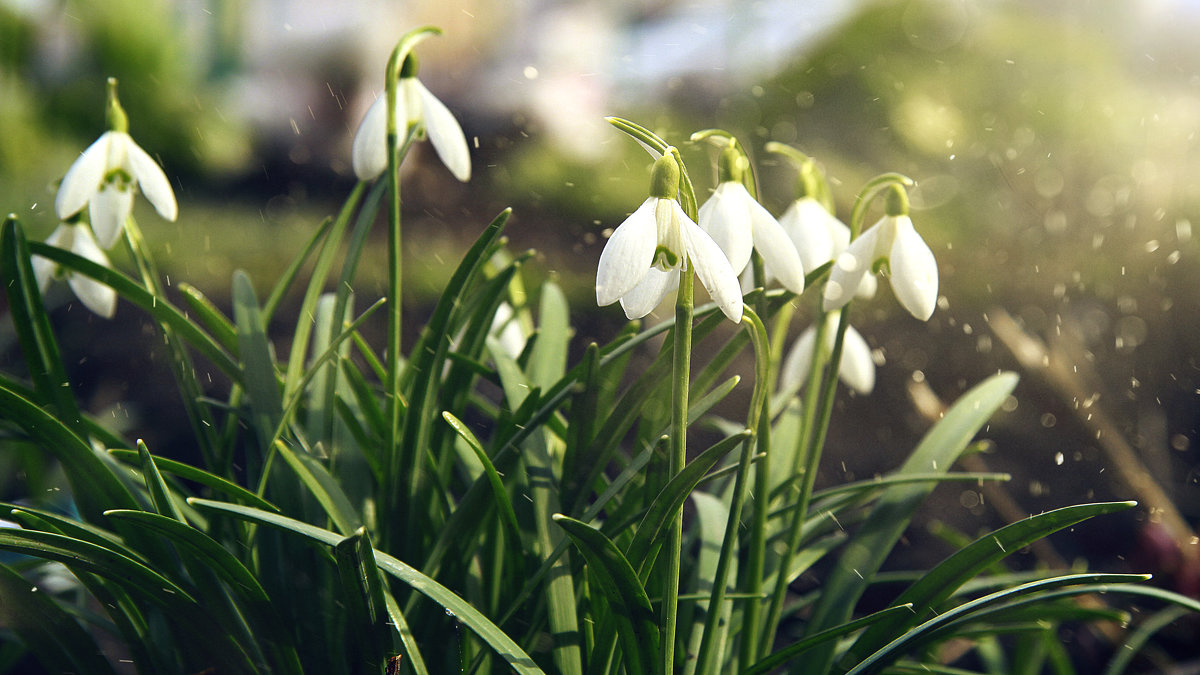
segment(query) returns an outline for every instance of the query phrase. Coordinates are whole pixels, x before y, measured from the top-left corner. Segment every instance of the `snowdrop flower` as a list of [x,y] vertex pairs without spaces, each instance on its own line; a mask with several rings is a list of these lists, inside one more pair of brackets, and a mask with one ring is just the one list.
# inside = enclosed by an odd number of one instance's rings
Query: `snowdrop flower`
[[[815,169],[806,164],[801,170],[797,197],[780,218],[779,222],[795,246],[806,271],[811,271],[830,261],[847,248],[850,238],[850,229],[834,215],[814,196],[817,192]],[[877,285],[874,276],[864,277],[856,295],[861,298],[869,298],[874,295]]]
[[[93,236],[86,223],[79,222],[64,222],[55,229],[46,241],[47,244],[70,251],[100,265],[109,266],[109,261]],[[105,318],[111,318],[115,312],[117,297],[113,289],[86,276],[67,269],[65,279],[72,290],[88,309]],[[59,275],[63,270],[56,262],[36,256],[31,261],[35,278],[43,295],[50,284],[51,279]]]
[[[848,326],[843,345],[843,351],[838,375],[841,380],[852,389],[861,394],[868,394],[872,391],[875,380],[875,366],[870,348],[864,338],[852,326]],[[811,368],[817,331],[811,325],[797,340],[781,367],[779,389],[785,392],[796,392],[803,384]],[[832,354],[840,312],[836,311],[827,314],[824,328],[822,350],[826,358]]]
[[508,302],[501,302],[496,309],[489,331],[489,335],[495,338],[497,344],[507,355],[515,359],[521,355],[527,343],[527,339],[513,308]]
[[749,264],[753,250],[757,250],[774,277],[778,278],[784,287],[799,295],[804,289],[805,266],[792,241],[776,219],[756,200],[752,197],[742,182],[742,167],[746,158],[731,144],[722,150],[719,169],[721,176],[720,183],[712,195],[699,210],[698,225],[707,232],[726,254],[735,273],[741,273]]
[[902,188],[893,185],[888,192],[885,216],[838,255],[825,288],[823,306],[826,312],[842,308],[859,289],[867,274],[886,264],[891,286],[902,306],[918,319],[928,320],[936,305],[938,286],[938,274],[936,261],[929,247],[915,230],[908,214],[907,198]]
[[[416,77],[416,59],[410,54],[404,62],[395,92],[396,99],[395,106],[398,124],[415,125],[423,124],[425,132],[442,162],[460,182],[470,181],[471,161],[465,136],[459,124],[447,107],[428,90]],[[374,102],[362,120],[354,138],[352,150],[352,163],[356,176],[363,181],[371,180],[383,173],[387,166],[387,113],[385,93]]]
[[678,287],[680,270],[692,269],[724,314],[732,321],[740,322],[743,309],[742,298],[736,275],[724,253],[708,234],[689,218],[676,200],[679,183],[679,168],[670,149],[654,163],[649,198],[615,230],[603,249],[598,266],[596,288],[598,306],[606,306],[619,300],[628,318],[635,319],[647,315],[673,290]]
[[117,98],[115,78],[108,79],[108,119],[110,130],[101,135],[69,168],[60,185],[55,201],[56,213],[60,220],[67,221],[88,206],[91,225],[100,246],[106,250],[115,244],[131,212],[135,188],[139,188],[161,216],[169,221],[176,220],[178,208],[169,180],[154,159],[129,136],[127,117]]

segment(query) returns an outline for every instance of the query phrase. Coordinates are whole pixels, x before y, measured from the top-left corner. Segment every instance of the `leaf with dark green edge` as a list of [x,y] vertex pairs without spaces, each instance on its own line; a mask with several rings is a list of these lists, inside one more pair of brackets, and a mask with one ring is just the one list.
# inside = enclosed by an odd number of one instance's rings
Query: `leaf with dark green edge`
[[[224,478],[188,464],[152,454],[153,462],[159,470],[202,485],[215,492],[225,494],[238,501],[263,509],[278,511],[276,506],[252,492]],[[126,462],[135,463],[141,460],[139,451],[124,449],[111,449],[107,452],[115,458]]]
[[1102,675],[1120,675],[1126,671],[1135,657],[1156,633],[1190,613],[1187,608],[1175,606],[1160,610],[1144,618],[1134,629],[1124,636],[1121,644],[1117,646]]
[[562,378],[566,370],[568,344],[574,331],[570,323],[569,309],[566,297],[560,287],[552,280],[547,280],[542,286],[539,307],[539,322],[527,369],[531,383],[543,390],[548,390]]
[[[1060,597],[1111,590],[1109,585],[1135,583],[1149,579],[1149,575],[1124,574],[1085,573],[1068,575],[1032,582],[997,592],[962,604],[946,611],[895,637],[891,642],[871,654],[848,671],[848,675],[863,675],[879,672],[911,649],[952,631],[953,626],[964,620],[974,621],[982,618],[983,612],[998,604],[1014,602],[1042,602]],[[1056,590],[1064,587],[1073,587],[1066,590]]]
[[[916,509],[932,489],[932,483],[892,486],[879,498],[867,519],[844,548],[823,588],[806,628],[806,634],[813,634],[843,623],[849,618],[867,584],[903,533]],[[1014,373],[1000,373],[991,377],[964,394],[925,436],[897,473],[904,474],[948,471],[972,438],[1007,398],[1018,381]],[[832,666],[834,645],[819,646],[799,667],[799,672],[826,675]]]
[[448,411],[443,411],[442,416],[445,420],[472,450],[479,461],[494,491],[495,504],[504,522],[508,525],[515,542],[520,542],[521,532],[513,506],[501,477],[495,468],[482,445],[476,437],[464,423]]
[[153,458],[144,442],[139,439],[137,443],[137,450],[141,463],[143,476],[154,510],[159,514],[173,518],[181,523],[186,521],[174,501],[170,489],[165,483],[154,462]]
[[[301,302],[284,379],[284,397],[290,396],[296,391],[292,383],[300,379],[308,352],[308,347],[314,326],[312,318],[315,314],[317,304],[325,289],[326,283],[340,251],[343,237],[357,203],[365,190],[365,184],[358,182],[338,213],[337,219],[333,221],[328,235],[321,244]],[[334,301],[335,316],[343,316],[347,309],[347,303],[339,303]],[[325,340],[331,339],[336,332],[326,334]]]
[[0,625],[16,633],[27,648],[32,652],[47,671],[110,674],[115,673],[90,633],[82,628],[72,615],[51,599],[51,595],[32,585],[29,581],[6,566],[0,563]]
[[769,672],[819,645],[834,641],[852,632],[881,620],[910,611],[909,607],[902,605],[887,608],[853,621],[849,621],[816,634],[803,638],[759,661],[745,671],[744,675],[757,675]]
[[[405,393],[408,405],[403,415],[401,435],[396,451],[387,454],[388,468],[382,509],[395,514],[393,526],[381,531],[381,543],[390,547],[394,540],[406,543],[401,549],[416,547],[419,543],[412,535],[426,492],[422,484],[421,455],[428,447],[428,435],[435,416],[434,404],[437,399],[436,389],[453,333],[453,321],[466,295],[475,285],[475,280],[492,251],[511,213],[507,208],[492,221],[464,256],[439,299],[432,316],[422,331],[396,389],[387,395],[396,396]],[[388,442],[395,443],[389,431]],[[400,503],[390,502],[398,496]]]
[[[269,323],[283,299],[291,288],[304,264],[318,248],[330,248],[330,240],[335,237],[326,238],[326,234],[331,230],[335,221],[327,216],[319,224],[299,252],[291,261],[277,280],[262,307],[262,313],[265,321]],[[362,190],[357,184],[343,204],[342,212],[353,209],[354,205],[361,196]],[[338,248],[335,241],[332,248]]]
[[60,419],[67,420],[71,429],[77,434],[87,434],[82,422],[83,417],[67,378],[53,330],[44,306],[38,284],[32,268],[30,249],[20,226],[15,217],[10,215],[5,220],[0,233],[0,272],[3,276],[13,325],[35,390],[43,402],[54,406]]
[[562,479],[559,489],[560,494],[577,494],[579,486],[577,477],[579,465],[583,462],[582,453],[593,437],[596,421],[599,417],[598,405],[601,385],[600,381],[601,373],[599,366],[599,346],[594,342],[590,342],[586,348],[581,362],[580,385],[578,392],[572,397],[568,413],[568,432],[561,462]]
[[408,660],[408,665],[416,675],[428,675],[429,671],[426,666],[418,644],[398,604],[390,592],[385,591],[384,596],[388,615],[395,630],[400,640],[404,655]]
[[[538,674],[542,673],[533,660],[512,640],[481,613],[456,594],[422,573],[392,556],[375,549],[374,553],[378,567],[444,608],[491,646],[502,659],[514,670],[519,673]],[[329,546],[334,546],[343,539],[340,535],[287,517],[239,505],[194,498],[188,501],[196,507],[225,512],[243,519],[290,531]]]
[[198,319],[220,345],[231,354],[236,356],[238,352],[238,346],[235,328],[232,321],[206,296],[199,289],[185,282],[181,282],[176,285],[189,309],[197,315]]
[[714,466],[734,448],[751,436],[751,432],[746,430],[741,433],[723,439],[710,447],[685,465],[654,498],[637,528],[633,539],[626,552],[626,557],[641,577],[649,571],[649,554],[652,545],[660,539],[660,535],[671,523],[694,488]]
[[[691,625],[688,641],[688,665],[684,673],[692,673],[695,666],[695,655],[699,653],[704,636],[704,628],[707,614],[711,609],[711,593],[716,574],[728,519],[729,505],[717,496],[703,492],[692,492],[690,496],[695,506],[696,518],[696,528],[699,549],[696,555],[695,586],[701,597],[694,603],[684,606],[692,608],[691,620],[686,622],[681,614],[680,625]],[[728,653],[727,644],[732,622],[733,602],[723,602],[716,610],[720,615],[716,629],[711,637],[714,653],[723,655]],[[735,549],[731,559],[730,578],[737,579],[737,553]],[[736,589],[728,587],[725,596],[727,600]],[[718,662],[718,670],[724,666]]]
[[293,470],[317,501],[335,526],[345,535],[349,535],[362,527],[361,519],[348,498],[336,480],[318,460],[302,451],[296,452],[281,440],[276,440],[275,449]]
[[142,553],[132,548],[116,533],[93,524],[63,514],[24,505],[9,503],[0,503],[0,508],[8,511],[12,519],[18,522],[26,529],[50,532],[89,542],[96,545],[116,551],[145,563]]
[[276,611],[271,599],[251,571],[219,543],[206,534],[186,524],[168,517],[143,511],[113,510],[105,513],[106,517],[136,523],[165,537],[187,551],[189,562],[198,563],[224,581],[244,602],[253,626],[266,638],[263,642],[274,654],[276,664],[286,672],[298,673],[302,672],[293,639]]
[[242,270],[236,270],[232,278],[232,290],[235,321],[244,386],[252,412],[250,425],[256,433],[261,455],[265,456],[273,440],[273,431],[281,424],[283,403],[280,391],[280,379],[276,369],[271,347],[261,316],[258,301],[250,278]]
[[334,556],[342,591],[340,598],[346,607],[348,642],[348,655],[351,660],[351,672],[379,673],[383,668],[391,646],[391,630],[388,624],[389,619],[379,575],[369,537],[364,528],[360,528],[334,546]]
[[361,414],[364,422],[372,435],[382,439],[386,431],[386,421],[383,410],[379,404],[379,398],[380,392],[369,383],[362,373],[351,360],[342,361],[342,373],[344,381],[348,384],[355,404],[352,409]]
[[982,537],[958,551],[932,569],[897,598],[896,603],[910,603],[914,612],[908,616],[900,616],[874,625],[862,634],[846,652],[846,657],[856,660],[880,648],[897,635],[921,622],[964,583],[984,570],[993,563],[1050,534],[1098,515],[1113,513],[1133,508],[1137,502],[1113,502],[1071,506],[1043,513],[1011,524]]
[[734,375],[689,404],[687,419],[687,425],[692,424],[709,412],[727,396],[742,381],[740,376]]
[[12,421],[45,450],[60,462],[67,477],[82,517],[92,523],[101,523],[101,512],[106,508],[137,508],[137,500],[108,465],[87,442],[81,439],[59,420],[32,402],[0,386],[0,417]]
[[[597,498],[579,518],[583,522],[592,522],[608,506],[610,502],[623,492],[629,484],[639,477],[653,456],[653,450],[646,450],[633,458],[630,463]],[[567,548],[568,542],[564,540],[557,545],[554,550],[543,562],[539,569],[529,576],[522,589],[514,598],[509,608],[497,623],[502,626],[514,615],[519,607],[539,586],[540,582],[550,570],[552,565]]]
[[117,551],[80,539],[48,532],[29,530],[0,529],[0,548],[31,556],[62,563],[72,569],[92,573],[118,583],[170,611],[186,611],[185,605],[194,605],[196,601],[184,588],[138,561]]
[[177,331],[179,335],[235,382],[240,383],[240,371],[234,358],[211,336],[206,333],[166,299],[152,294],[128,276],[63,249],[37,242],[29,242],[29,249],[33,255],[41,256],[112,288],[122,297],[145,310],[159,322]]
[[556,513],[553,518],[567,533],[585,558],[616,620],[616,628],[624,654],[624,666],[631,675],[654,674],[659,664],[659,631],[655,615],[645,591],[633,567],[612,541],[598,530],[585,523]]

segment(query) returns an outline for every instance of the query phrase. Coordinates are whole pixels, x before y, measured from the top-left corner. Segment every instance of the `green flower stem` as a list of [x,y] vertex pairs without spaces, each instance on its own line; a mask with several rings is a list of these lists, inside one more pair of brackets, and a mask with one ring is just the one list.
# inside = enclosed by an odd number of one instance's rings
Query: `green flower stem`
[[[754,500],[747,562],[741,574],[743,581],[738,587],[749,596],[743,601],[742,634],[739,653],[740,670],[745,670],[759,659],[758,636],[762,624],[761,601],[765,563],[767,516],[769,505],[770,428],[769,396],[765,394],[753,402],[748,421],[748,427],[755,430],[756,453],[763,458],[754,469]],[[756,351],[756,361],[765,360],[765,365],[755,379],[762,378],[764,392],[771,392],[774,370],[769,348]],[[752,268],[755,287],[765,288],[766,283],[764,263],[761,256],[755,251],[752,255]],[[769,310],[766,294],[760,294],[755,305],[758,316],[767,316]],[[761,339],[766,343],[766,329],[762,327]]]
[[[825,340],[826,324],[824,315],[818,307],[815,319],[815,337],[813,357],[804,388],[801,432],[791,473],[803,475],[798,505],[788,526],[788,540],[780,559],[762,636],[761,653],[766,653],[770,650],[773,637],[777,632],[788,587],[787,572],[794,556],[799,548],[808,502],[811,498],[820,453],[809,453],[816,424],[819,393],[822,389],[825,362],[822,348]],[[836,380],[836,374],[831,374],[830,379]]]
[[[752,434],[744,441],[740,457],[723,541],[714,578],[703,632],[694,672],[703,675],[718,671],[719,663],[715,661],[719,641],[716,636],[721,614],[720,609],[727,598],[727,580],[739,534],[741,515],[746,497],[752,464],[755,460],[756,435]],[[760,429],[761,414],[768,399],[770,374],[769,352],[766,329],[756,313],[745,307],[742,319],[750,335],[755,355],[755,383],[749,410],[748,429]],[[758,604],[761,596],[757,593],[744,593],[739,596],[753,604]],[[757,614],[753,609],[747,609],[746,616]],[[765,466],[765,458],[759,458],[760,465]],[[767,473],[758,470],[755,475]]]
[[[689,268],[681,272],[675,312],[676,320],[673,343],[671,421],[668,482],[679,473],[686,462],[687,409],[689,396],[690,364],[694,302],[694,271]],[[667,560],[663,580],[662,605],[661,610],[663,674],[673,673],[681,561],[682,537],[682,510],[679,510],[671,523],[667,545]]]

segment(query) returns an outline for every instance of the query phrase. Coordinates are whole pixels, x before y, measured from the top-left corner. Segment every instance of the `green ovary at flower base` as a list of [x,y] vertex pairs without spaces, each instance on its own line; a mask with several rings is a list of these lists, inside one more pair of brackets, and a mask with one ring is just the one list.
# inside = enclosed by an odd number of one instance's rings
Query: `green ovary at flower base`
[[632,319],[644,317],[678,286],[680,271],[691,267],[725,315],[732,321],[740,322],[743,310],[742,298],[737,277],[724,252],[711,237],[686,215],[676,199],[679,180],[679,166],[669,150],[654,163],[650,197],[614,231],[606,244],[599,260],[596,285],[597,303],[604,307],[619,300],[628,318]]
[[888,187],[885,216],[872,227],[851,243],[847,249],[837,256],[825,288],[823,304],[825,311],[832,311],[844,307],[857,292],[868,274],[886,264],[889,272],[888,277],[893,290],[902,306],[918,319],[927,320],[932,314],[937,302],[938,276],[936,261],[929,247],[915,230],[909,217],[907,195],[899,185]]
[[101,135],[69,168],[60,185],[55,201],[56,213],[60,220],[67,221],[88,207],[90,221],[100,248],[109,249],[116,243],[131,212],[135,187],[139,188],[163,218],[174,222],[178,213],[177,203],[169,181],[157,162],[129,136],[127,118],[116,96],[117,81],[111,77],[108,81],[108,131]]
[[[64,222],[58,226],[46,240],[47,244],[64,249],[104,266],[109,266],[109,260],[96,241],[86,223],[78,222]],[[113,289],[84,275],[68,270],[65,274],[65,279],[72,290],[88,309],[104,318],[111,318],[115,312],[117,297]],[[55,262],[34,255],[31,262],[40,291],[44,294],[51,280],[64,270]]]
[[[405,61],[396,90],[396,116],[409,126],[423,124],[425,132],[442,162],[460,182],[468,182],[471,174],[471,162],[465,135],[456,119],[446,106],[429,91],[416,77],[416,60],[410,53]],[[387,116],[386,95],[381,95],[368,110],[355,135],[352,150],[352,164],[357,178],[366,181],[378,177],[387,168]]]
[[747,161],[743,154],[731,143],[722,150],[719,162],[720,182],[712,195],[699,210],[698,225],[712,237],[726,254],[735,273],[741,273],[750,262],[752,251],[757,250],[762,257],[766,268],[787,289],[797,294],[804,291],[805,266],[792,241],[776,219],[751,195],[742,182],[742,165]]

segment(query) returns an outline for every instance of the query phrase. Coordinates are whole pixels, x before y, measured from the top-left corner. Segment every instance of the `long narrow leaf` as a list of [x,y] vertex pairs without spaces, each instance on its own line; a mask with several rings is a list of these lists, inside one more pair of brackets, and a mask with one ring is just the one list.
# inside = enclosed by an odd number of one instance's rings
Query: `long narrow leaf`
[[645,591],[634,569],[613,543],[598,530],[582,522],[557,513],[553,518],[566,531],[588,562],[616,621],[619,639],[625,653],[624,664],[630,675],[651,675],[659,661],[659,633],[655,615]]
[[[491,646],[504,661],[517,673],[543,675],[535,663],[515,642],[476,609],[450,590],[410,566],[391,556],[376,549],[374,553],[379,568],[403,582],[444,608]],[[329,546],[334,546],[344,538],[335,533],[283,516],[245,506],[200,499],[190,499],[189,503],[197,507],[229,513],[243,519],[290,531]]]

